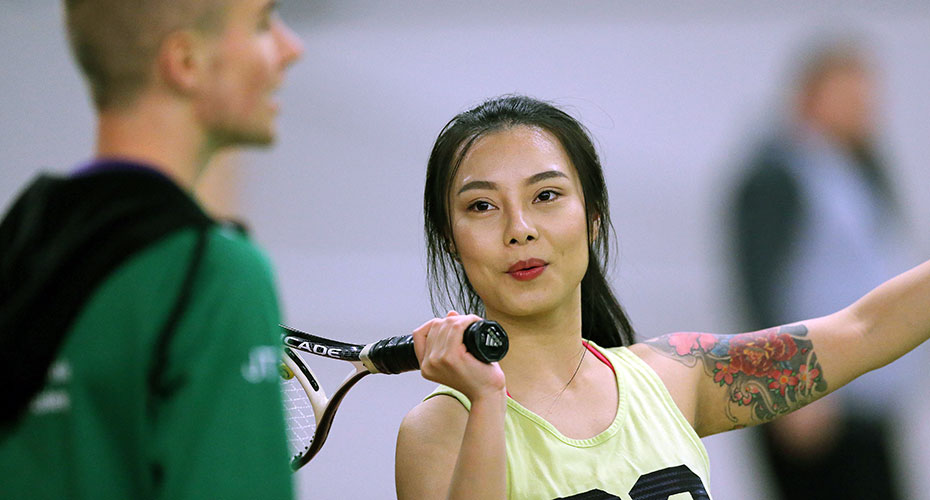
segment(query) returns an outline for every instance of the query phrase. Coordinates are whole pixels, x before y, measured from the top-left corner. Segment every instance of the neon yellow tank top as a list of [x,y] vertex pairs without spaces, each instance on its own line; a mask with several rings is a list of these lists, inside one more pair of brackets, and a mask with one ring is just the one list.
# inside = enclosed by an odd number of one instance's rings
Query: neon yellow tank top
[[[590,500],[603,499],[644,500],[709,500],[709,458],[699,438],[673,401],[668,391],[656,373],[637,356],[625,347],[604,349],[590,343],[613,365],[618,389],[618,410],[612,425],[599,434],[589,439],[573,439],[565,436],[549,423],[514,400],[508,397],[505,424],[507,459],[508,499],[547,500],[566,498]],[[453,396],[470,410],[470,402],[462,393],[440,385],[427,399],[440,395]]]

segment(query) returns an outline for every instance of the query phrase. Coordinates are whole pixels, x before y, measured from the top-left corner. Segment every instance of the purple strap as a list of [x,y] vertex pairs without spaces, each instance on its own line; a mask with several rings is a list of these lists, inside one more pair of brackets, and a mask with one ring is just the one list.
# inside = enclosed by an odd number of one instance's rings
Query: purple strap
[[79,165],[72,171],[70,176],[73,178],[107,172],[122,171],[131,171],[146,172],[163,178],[167,180],[171,180],[168,176],[151,165],[130,160],[125,159],[107,158],[96,158],[92,160]]

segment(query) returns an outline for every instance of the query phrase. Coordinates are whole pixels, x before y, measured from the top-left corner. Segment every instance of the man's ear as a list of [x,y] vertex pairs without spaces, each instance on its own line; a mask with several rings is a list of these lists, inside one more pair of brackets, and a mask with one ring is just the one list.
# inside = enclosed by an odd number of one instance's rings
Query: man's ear
[[196,90],[202,74],[207,71],[208,57],[204,46],[205,41],[189,30],[181,30],[170,34],[162,41],[157,58],[157,69],[159,73],[160,80],[173,90],[186,95]]

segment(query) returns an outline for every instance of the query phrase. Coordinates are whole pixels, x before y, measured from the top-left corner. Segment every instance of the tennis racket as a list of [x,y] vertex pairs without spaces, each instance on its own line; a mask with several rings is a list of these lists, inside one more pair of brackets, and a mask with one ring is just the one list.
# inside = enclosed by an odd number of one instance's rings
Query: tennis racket
[[[288,437],[292,454],[291,467],[295,471],[310,461],[320,450],[328,435],[337,409],[348,391],[362,378],[372,373],[395,374],[419,369],[419,363],[414,350],[412,335],[387,338],[367,345],[350,344],[320,337],[287,327],[282,325],[284,349],[283,361],[280,368],[282,378]],[[466,348],[475,358],[488,363],[502,359],[508,350],[509,342],[506,333],[498,323],[487,319],[471,323],[464,333],[464,341]],[[297,351],[350,362],[355,368],[331,397],[327,397],[319,381]]]

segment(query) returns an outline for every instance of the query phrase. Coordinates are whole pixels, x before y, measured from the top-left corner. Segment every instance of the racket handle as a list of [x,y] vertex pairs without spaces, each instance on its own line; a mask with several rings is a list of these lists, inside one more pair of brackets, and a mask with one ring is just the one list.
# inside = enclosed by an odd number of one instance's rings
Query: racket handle
[[[419,363],[415,353],[412,335],[407,335],[384,339],[375,343],[363,354],[379,373],[395,374],[419,369]],[[503,358],[509,347],[509,341],[506,333],[499,323],[491,320],[481,320],[473,323],[466,328],[463,336],[463,340],[467,350],[477,359],[486,363],[497,361]]]
[[507,334],[500,324],[491,320],[481,320],[473,323],[467,327],[462,338],[468,352],[472,354],[475,358],[486,363],[496,362],[503,358],[506,354],[509,348],[509,342]]
[[361,356],[363,362],[368,361],[365,365],[372,371],[377,373],[394,374],[415,370],[419,368],[419,363],[415,353],[412,334],[384,339],[372,344],[370,348],[362,351]]

